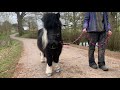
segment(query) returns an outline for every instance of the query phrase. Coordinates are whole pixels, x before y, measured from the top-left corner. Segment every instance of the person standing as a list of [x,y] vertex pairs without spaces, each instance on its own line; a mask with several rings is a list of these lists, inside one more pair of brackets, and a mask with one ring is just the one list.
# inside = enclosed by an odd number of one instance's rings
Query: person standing
[[[109,22],[108,13],[106,12],[86,12],[84,18],[83,26],[83,30],[82,31],[86,33],[87,32],[89,36],[89,50],[88,54],[89,60],[89,66],[92,68],[97,69],[98,67],[104,71],[108,71],[108,68],[106,67],[105,60],[105,51],[106,47],[105,49],[106,46],[105,41],[107,37],[107,36],[111,36],[112,34],[111,27]],[[96,43],[98,43],[98,66],[95,61],[94,54]]]

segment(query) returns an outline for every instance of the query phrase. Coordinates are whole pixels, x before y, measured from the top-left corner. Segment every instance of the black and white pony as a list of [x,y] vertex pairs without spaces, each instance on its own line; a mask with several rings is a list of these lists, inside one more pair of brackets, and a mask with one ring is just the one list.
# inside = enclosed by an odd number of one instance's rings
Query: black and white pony
[[38,31],[38,36],[37,43],[39,50],[40,48],[41,54],[41,62],[45,62],[46,59],[47,64],[46,68],[46,72],[47,76],[51,76],[52,75],[53,67],[53,63],[55,66],[56,73],[57,72],[61,71],[60,70],[60,66],[58,62],[59,62],[59,57],[61,53],[63,45],[62,46],[63,40],[62,42],[61,27],[62,25],[60,19],[60,14],[58,13],[54,14],[56,13],[48,13],[44,14],[41,20],[42,20],[43,24],[43,28]]

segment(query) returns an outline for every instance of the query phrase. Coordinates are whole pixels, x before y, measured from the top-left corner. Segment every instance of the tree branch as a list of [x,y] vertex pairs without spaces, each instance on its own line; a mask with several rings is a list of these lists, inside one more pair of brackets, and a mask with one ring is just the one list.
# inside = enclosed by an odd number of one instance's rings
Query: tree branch
[[26,12],[22,12],[21,15],[21,17],[24,17],[26,14]]

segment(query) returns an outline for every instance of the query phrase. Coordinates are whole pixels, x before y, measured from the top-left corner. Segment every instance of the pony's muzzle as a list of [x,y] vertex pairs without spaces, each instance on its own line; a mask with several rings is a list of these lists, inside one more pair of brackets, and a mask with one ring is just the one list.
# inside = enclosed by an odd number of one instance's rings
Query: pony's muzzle
[[51,45],[51,49],[56,49],[57,48],[57,44],[56,43],[52,43]]
[[54,41],[55,42],[50,43],[50,49],[56,49],[58,45],[58,43]]

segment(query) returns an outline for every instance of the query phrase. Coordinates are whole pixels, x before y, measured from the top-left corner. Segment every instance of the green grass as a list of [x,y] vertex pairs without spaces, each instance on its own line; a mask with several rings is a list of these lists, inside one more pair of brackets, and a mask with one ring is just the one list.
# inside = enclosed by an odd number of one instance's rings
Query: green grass
[[4,35],[0,34],[0,40],[4,40],[6,37],[6,35]]
[[[28,38],[37,39],[37,31],[24,31],[22,36],[19,37],[24,38]],[[20,36],[19,35],[16,36],[18,37]]]
[[22,43],[16,40],[12,40],[12,45],[8,47],[1,47],[0,50],[0,78],[11,78],[12,77],[16,66],[21,55],[22,49]]

